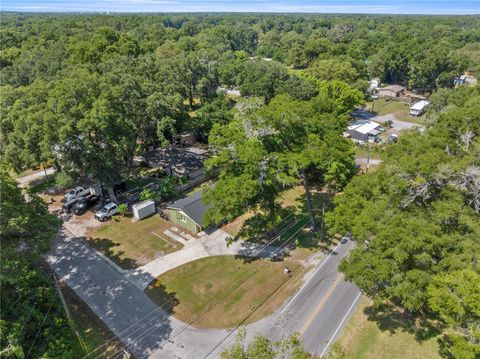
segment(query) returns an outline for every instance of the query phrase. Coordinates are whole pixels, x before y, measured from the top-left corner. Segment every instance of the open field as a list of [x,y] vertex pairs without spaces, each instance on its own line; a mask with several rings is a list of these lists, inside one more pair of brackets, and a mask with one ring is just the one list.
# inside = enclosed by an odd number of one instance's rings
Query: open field
[[411,359],[439,359],[437,337],[433,336],[421,341],[416,338],[414,333],[408,332],[401,327],[407,324],[401,317],[395,316],[386,316],[378,322],[370,320],[365,312],[370,310],[371,301],[365,298],[363,298],[341,335],[337,342],[346,354],[346,358],[359,359],[375,359],[379,358],[400,359],[408,358]]
[[182,245],[164,235],[163,231],[171,227],[172,223],[161,219],[157,214],[143,220],[132,223],[131,218],[123,217],[119,217],[102,226],[96,228],[89,232],[87,241],[93,247],[106,255],[124,269],[129,269],[138,267],[162,255],[181,249]]
[[[423,124],[425,120],[425,115],[414,117],[409,115],[409,111],[410,105],[394,100],[386,101],[383,99],[378,99],[374,101],[373,112],[376,116],[381,116],[389,114],[393,114],[398,120],[416,123],[419,124]],[[367,102],[367,108],[370,112],[372,109],[372,102]]]
[[[248,314],[264,302],[267,293],[272,293],[289,278],[284,272],[284,267],[294,267],[296,261],[288,259],[283,262],[274,262],[267,260],[258,260],[250,261],[232,256],[217,256],[202,259],[189,263],[174,269],[157,278],[145,291],[152,301],[170,311],[179,319],[186,322],[198,317],[213,305],[215,306],[203,316],[194,322],[194,326],[206,328],[227,328],[235,326],[242,322]],[[300,284],[302,276],[296,276],[282,289],[277,292],[274,299],[268,302],[251,318],[256,321],[270,314],[288,298]],[[223,297],[219,304],[214,304]]]

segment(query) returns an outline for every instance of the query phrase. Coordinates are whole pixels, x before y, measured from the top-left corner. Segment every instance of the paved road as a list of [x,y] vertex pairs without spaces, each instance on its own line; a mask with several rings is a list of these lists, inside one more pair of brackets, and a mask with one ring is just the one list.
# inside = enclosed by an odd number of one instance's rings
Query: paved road
[[[171,334],[171,323],[166,313],[154,305],[142,291],[128,281],[79,239],[74,237],[71,233],[64,229],[54,241],[52,248],[46,259],[51,267],[79,296],[105,323],[126,344],[133,343],[131,350],[136,356],[141,357],[145,355],[152,349]],[[156,328],[155,335],[143,338],[135,338],[146,328]],[[103,351],[99,350],[91,355],[93,359]]]
[[392,121],[392,128],[396,131],[406,130],[414,128],[414,127],[423,128],[423,126],[412,122],[403,121],[397,119],[394,113],[378,116],[376,116],[367,110],[357,109],[352,112],[352,117],[363,120],[369,120],[374,121],[381,124],[387,121]]
[[[256,323],[247,326],[248,335],[246,340],[251,340],[256,333],[261,333],[273,339],[279,339],[284,334],[299,332],[303,341],[306,350],[317,355],[324,355],[327,348],[339,334],[351,315],[360,297],[360,290],[352,284],[344,281],[342,276],[338,270],[338,265],[341,259],[345,257],[354,246],[354,242],[344,239],[317,268],[310,279],[290,301],[286,303],[280,311],[273,315]],[[217,357],[226,344],[231,344],[235,336],[233,333],[223,345],[210,353],[209,358]]]
[[[20,187],[25,187],[32,182],[41,178],[45,177],[45,172],[43,169],[29,175],[17,178],[17,182],[19,183]],[[52,175],[55,171],[56,170],[52,167],[46,169],[47,175]]]
[[422,125],[411,122],[404,121],[400,120],[397,119],[394,114],[388,114],[386,115],[373,117],[371,120],[381,124],[387,121],[391,121],[392,123],[392,128],[397,131],[399,131],[411,129],[416,127],[420,128],[424,128],[423,127]]
[[[137,358],[193,358],[216,357],[235,338],[235,331],[198,329],[174,318],[151,302],[144,293],[93,251],[82,241],[63,228],[61,234],[56,238],[46,259],[51,267],[107,325],[124,343]],[[338,277],[337,265],[353,246],[353,242],[345,241],[336,248],[325,260],[304,287],[283,307],[282,311],[247,326],[248,335],[250,339],[258,332],[275,339],[281,337],[282,334],[300,330],[307,350],[320,354],[339,330],[350,311],[358,293],[355,287]],[[93,358],[102,353],[100,349],[88,357]]]
[[351,283],[343,281],[343,276],[338,270],[338,265],[341,259],[345,257],[355,244],[345,238],[342,243],[336,248],[316,271],[311,279],[282,311],[287,321],[286,329],[290,327],[290,331],[299,331],[303,340],[306,350],[317,355],[321,355],[328,344],[339,331],[339,327],[346,323],[344,318],[350,314],[352,309],[352,303],[357,302],[360,291]]
[[[144,292],[124,277],[123,273],[113,267],[80,239],[64,228],[52,243],[52,248],[45,258],[50,266],[76,293],[122,341],[136,358],[197,358],[200,353],[204,353],[228,334],[227,330],[206,330],[188,326],[184,323],[176,319],[151,302]],[[101,348],[87,357],[95,358],[102,353]]]
[[383,162],[382,161],[381,159],[376,159],[372,158],[368,159],[367,157],[361,156],[357,156],[355,159],[356,164],[359,165],[366,165],[368,160],[370,165],[379,165]]

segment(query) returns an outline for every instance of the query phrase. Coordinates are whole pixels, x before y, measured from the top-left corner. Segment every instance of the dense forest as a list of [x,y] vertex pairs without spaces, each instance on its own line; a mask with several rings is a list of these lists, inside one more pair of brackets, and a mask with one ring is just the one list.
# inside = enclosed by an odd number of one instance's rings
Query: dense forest
[[[60,170],[55,179],[60,186],[72,184],[79,176],[92,175],[107,186],[116,183],[149,146],[169,146],[181,132],[192,132],[200,143],[211,146],[215,155],[206,164],[221,171],[216,186],[208,192],[205,200],[216,205],[207,215],[210,223],[228,220],[258,206],[273,214],[276,208],[275,198],[289,185],[300,183],[305,187],[310,215],[314,217],[310,192],[311,187],[344,192],[335,199],[335,209],[326,220],[331,234],[351,233],[359,245],[342,267],[348,278],[380,303],[390,302],[421,319],[442,323],[447,334],[442,349],[446,357],[473,358],[480,356],[479,219],[480,96],[477,88],[454,88],[454,78],[465,71],[480,73],[480,18],[473,16],[430,17],[422,16],[204,14],[164,15],[42,15],[3,13],[0,19],[0,133],[2,218],[1,223],[1,270],[2,294],[0,344],[2,357],[83,357],[75,337],[70,332],[50,278],[40,260],[59,225],[36,196],[27,204],[8,173],[54,164]],[[348,123],[350,110],[368,100],[367,87],[372,77],[432,95],[428,129],[423,133],[413,131],[388,149],[379,171],[363,176],[355,176],[353,144],[340,136]]]
[[398,306],[420,321],[421,330],[446,333],[441,346],[444,356],[456,358],[478,358],[480,354],[480,121],[480,87],[460,88],[451,91],[441,91],[431,97],[434,105],[429,115],[433,124],[423,133],[416,131],[403,135],[395,146],[388,148],[384,161],[377,172],[355,177],[346,187],[342,195],[337,196],[335,210],[328,214],[327,222],[331,233],[350,233],[358,244],[341,266],[347,277],[378,303],[388,315],[388,302]]
[[340,80],[362,91],[368,86],[368,78],[378,77],[384,82],[406,84],[409,88],[431,91],[439,87],[452,87],[454,77],[466,70],[478,71],[480,57],[478,17],[436,17],[269,15],[25,15],[5,13],[1,19],[0,83],[1,87],[1,151],[4,157],[17,171],[61,159],[66,174],[73,176],[93,172],[104,182],[114,182],[120,175],[120,168],[131,163],[133,157],[150,144],[169,143],[178,132],[193,131],[200,140],[207,141],[212,124],[229,122],[228,110],[233,104],[217,92],[218,87],[238,88],[243,96],[259,96],[267,103],[277,94],[287,94],[298,100],[310,99],[317,94],[316,81]]

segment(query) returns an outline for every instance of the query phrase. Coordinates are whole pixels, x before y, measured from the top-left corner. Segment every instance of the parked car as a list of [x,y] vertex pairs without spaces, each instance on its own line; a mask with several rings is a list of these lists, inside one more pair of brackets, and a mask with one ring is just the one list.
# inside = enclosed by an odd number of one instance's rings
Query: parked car
[[95,213],[95,218],[100,221],[103,222],[107,220],[119,212],[118,205],[115,203],[108,203]]
[[398,139],[398,135],[394,134],[391,134],[388,138],[388,142],[392,143],[396,143]]
[[69,213],[73,210],[72,209],[76,204],[79,201],[80,197],[75,197],[65,202],[62,207],[62,211],[68,213]]
[[88,186],[87,188],[80,186],[78,186],[76,187],[66,194],[65,194],[64,198],[65,202],[67,202],[74,198],[76,198],[84,196],[90,193],[90,189]]
[[77,202],[75,204],[72,209],[72,212],[76,215],[81,215],[85,213],[91,208],[98,202],[100,198],[98,196],[94,195],[89,195],[89,196],[78,198]]

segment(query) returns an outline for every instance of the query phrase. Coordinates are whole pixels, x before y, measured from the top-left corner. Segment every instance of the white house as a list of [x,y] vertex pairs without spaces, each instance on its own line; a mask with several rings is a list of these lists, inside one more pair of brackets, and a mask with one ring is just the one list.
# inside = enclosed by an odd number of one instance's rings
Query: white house
[[359,120],[350,125],[346,131],[345,135],[349,135],[354,141],[360,141],[365,142],[369,140],[370,138],[375,141],[380,131],[378,130],[379,124],[372,121],[364,120]]
[[371,92],[373,92],[378,89],[381,85],[381,80],[378,78],[373,78],[372,80],[371,78],[369,85],[369,89],[367,89]]
[[409,112],[411,116],[418,116],[422,115],[429,105],[431,103],[427,102],[429,101],[423,100],[421,101],[420,101],[411,106]]

